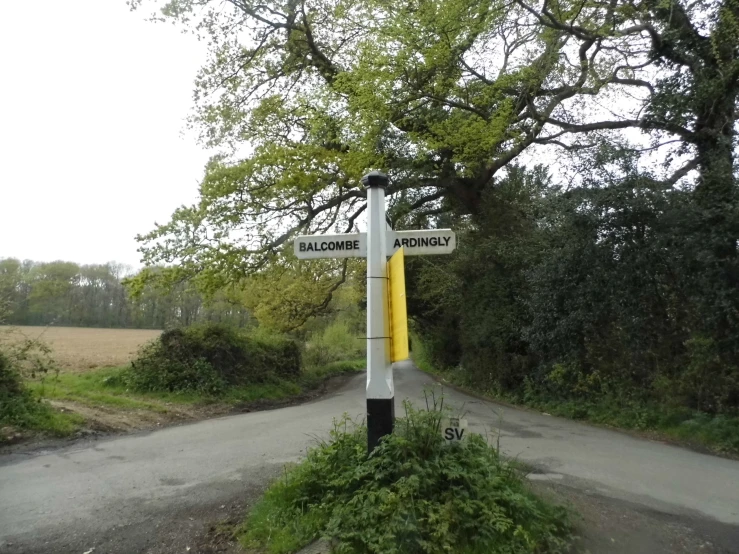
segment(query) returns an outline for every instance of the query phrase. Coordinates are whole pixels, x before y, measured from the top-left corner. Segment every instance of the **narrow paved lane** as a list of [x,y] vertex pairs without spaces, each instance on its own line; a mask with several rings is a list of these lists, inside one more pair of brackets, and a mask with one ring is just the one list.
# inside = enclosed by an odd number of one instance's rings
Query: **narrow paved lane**
[[[56,450],[0,457],[0,552],[83,552],[97,546],[95,552],[145,552],[152,542],[148,530],[205,506],[216,507],[248,494],[276,474],[285,462],[299,459],[305,450],[329,429],[333,418],[346,413],[360,418],[364,410],[363,376],[357,376],[336,393],[307,404],[275,410],[225,417],[153,432],[73,445]],[[485,402],[448,389],[445,398],[466,411],[473,431],[493,433],[500,429],[500,442],[503,452],[535,466],[546,477],[585,490],[675,516],[699,518],[736,530],[739,546],[739,463],[565,420]],[[424,387],[434,386],[430,378],[405,362],[396,371],[398,414],[402,398],[421,399]]]

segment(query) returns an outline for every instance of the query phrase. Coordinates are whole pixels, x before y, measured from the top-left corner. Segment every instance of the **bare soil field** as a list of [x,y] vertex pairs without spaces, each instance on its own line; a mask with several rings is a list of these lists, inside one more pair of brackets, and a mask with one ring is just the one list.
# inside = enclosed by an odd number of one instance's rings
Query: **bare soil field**
[[124,365],[132,359],[140,346],[157,337],[162,331],[156,330],[81,328],[69,327],[49,327],[17,326],[13,327],[28,338],[42,340],[52,348],[54,358],[63,372],[83,372],[102,367]]

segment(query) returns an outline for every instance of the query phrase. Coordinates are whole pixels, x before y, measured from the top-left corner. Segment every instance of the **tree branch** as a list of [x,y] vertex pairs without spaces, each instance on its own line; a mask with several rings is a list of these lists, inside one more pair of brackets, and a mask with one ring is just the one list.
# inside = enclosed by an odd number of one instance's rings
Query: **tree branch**
[[603,121],[586,124],[575,124],[548,117],[543,122],[561,127],[565,132],[571,132],[576,133],[603,130],[610,130],[630,128],[655,129],[662,130],[676,134],[684,138],[689,139],[693,136],[692,132],[676,124],[668,122],[658,122],[650,120],[641,119],[614,121]]
[[675,185],[678,181],[684,177],[691,171],[698,168],[700,162],[696,159],[692,159],[683,166],[674,172],[672,176],[664,182],[666,185],[671,186]]
[[327,309],[333,297],[333,295],[340,286],[346,282],[348,264],[348,260],[344,259],[342,262],[342,270],[339,280],[332,284],[326,292],[326,295],[322,303],[315,306],[309,311],[303,314],[300,319],[296,321],[285,330],[293,331],[299,328],[309,320],[312,317],[319,315]]

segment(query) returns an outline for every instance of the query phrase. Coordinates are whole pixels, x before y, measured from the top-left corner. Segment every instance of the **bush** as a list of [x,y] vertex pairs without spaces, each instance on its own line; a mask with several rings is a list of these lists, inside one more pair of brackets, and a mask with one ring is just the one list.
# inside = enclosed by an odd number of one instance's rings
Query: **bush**
[[701,411],[713,414],[722,413],[726,414],[739,412],[739,369],[728,361],[722,358],[716,340],[703,337],[694,337],[687,341],[685,345],[688,353],[688,362],[682,372],[672,382],[673,393],[670,399],[682,400],[682,404]]
[[418,412],[406,403],[407,417],[396,421],[396,429],[368,458],[366,452],[366,430],[364,426],[353,427],[346,418],[335,426],[330,440],[309,451],[306,460],[289,471],[269,488],[264,498],[252,511],[240,535],[248,546],[266,546],[271,553],[291,552],[322,536],[334,541],[336,553],[414,554],[419,553],[522,553],[557,552],[565,548],[569,532],[566,510],[550,505],[533,495],[518,475],[480,435],[472,435],[461,444],[445,444],[439,431],[440,411]]
[[37,430],[59,436],[67,435],[73,432],[83,420],[80,416],[56,412],[53,408],[37,399],[24,383],[23,374],[34,375],[48,371],[52,366],[48,348],[36,340],[25,340],[9,345],[5,344],[0,352],[0,429],[0,444],[15,437],[15,430]]
[[24,387],[20,373],[11,361],[4,353],[0,352],[0,424],[5,425],[20,425],[29,413],[35,409],[36,402],[32,399],[30,392]]
[[50,349],[46,344],[34,339],[28,339],[13,328],[3,330],[0,345],[0,401],[0,424],[11,425],[19,427],[27,427],[30,419],[36,416],[41,412],[50,409],[45,405],[41,405],[24,385],[23,377],[33,377],[42,376],[56,368],[50,354]]
[[365,341],[357,337],[357,334],[352,332],[347,322],[339,320],[332,323],[321,332],[314,335],[306,346],[305,359],[306,365],[310,367],[320,367],[334,362],[362,357],[365,352]]
[[301,349],[299,343],[294,340],[279,335],[262,332],[246,337],[247,349],[251,358],[252,367],[257,374],[265,374],[274,373],[282,377],[295,378],[300,375],[303,363]]
[[[478,211],[461,229],[456,252],[430,264],[410,257],[406,270],[409,312],[427,348],[429,361],[441,370],[457,367],[466,384],[517,400],[535,394],[565,402],[599,402],[612,395],[629,402],[658,403],[668,409],[684,408],[729,417],[739,415],[739,289],[736,285],[739,257],[709,245],[720,236],[696,201],[691,186],[676,191],[633,164],[633,159],[622,150],[600,149],[581,174],[581,187],[554,188],[540,168],[531,171],[511,166],[496,186],[482,192]],[[735,204],[727,221],[738,222]],[[735,232],[720,240],[735,240]]]
[[280,337],[248,336],[231,327],[215,324],[185,328],[180,328],[167,331],[141,349],[137,358],[132,362],[129,374],[129,383],[133,388],[143,391],[164,391],[173,392],[196,391],[208,394],[220,394],[229,386],[263,382],[275,375],[282,377],[298,377],[301,369],[301,356],[299,347],[294,341]]

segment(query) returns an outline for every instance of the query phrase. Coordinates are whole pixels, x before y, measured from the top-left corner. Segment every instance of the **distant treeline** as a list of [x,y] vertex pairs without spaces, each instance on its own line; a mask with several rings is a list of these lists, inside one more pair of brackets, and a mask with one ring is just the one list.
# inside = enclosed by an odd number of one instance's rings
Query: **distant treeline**
[[137,298],[131,297],[121,281],[133,275],[130,267],[115,263],[84,265],[61,261],[45,263],[7,258],[0,260],[0,318],[4,323],[18,325],[49,325],[122,328],[150,328],[159,329],[207,321],[229,323],[243,327],[249,320],[248,312],[242,306],[228,302],[223,296],[207,300],[185,283],[175,286],[170,292],[152,287],[147,289]]

